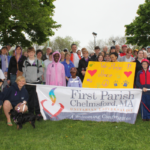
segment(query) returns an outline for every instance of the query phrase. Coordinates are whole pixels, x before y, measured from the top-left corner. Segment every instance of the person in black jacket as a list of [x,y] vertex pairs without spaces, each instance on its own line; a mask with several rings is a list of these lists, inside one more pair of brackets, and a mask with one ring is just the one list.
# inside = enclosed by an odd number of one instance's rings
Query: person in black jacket
[[137,73],[141,70],[142,70],[141,60],[142,61],[144,57],[144,53],[141,49],[140,51],[139,49],[137,59],[134,61],[136,64],[135,77],[134,84],[136,87],[136,81]]
[[89,54],[86,48],[84,48],[82,49],[83,57],[79,62],[79,68],[78,66],[79,76],[82,82],[83,82],[85,74],[88,64],[89,61],[91,61],[90,57],[89,59]]
[[101,47],[97,46],[95,48],[95,54],[91,57],[91,61],[97,61],[97,58],[100,52],[100,48]]
[[[7,83],[10,84],[10,83],[13,84],[15,82],[16,78],[17,70],[21,71],[22,72],[23,63],[26,59],[26,57],[22,55],[22,48],[20,46],[16,46],[15,52],[15,56],[11,57],[9,64],[7,78]],[[17,69],[17,65],[18,63],[18,67]]]
[[[6,89],[1,93],[0,94],[0,100],[3,100],[4,101],[3,108],[5,115],[7,119],[7,124],[8,126],[12,126],[12,125],[9,112],[10,112],[10,110],[14,108],[16,110],[19,112],[26,112],[28,108],[27,107],[25,104],[27,103],[28,99],[28,93],[24,86],[26,82],[25,78],[22,76],[18,76],[20,77],[17,77],[16,81],[11,87]],[[24,105],[26,106],[23,106]],[[25,108],[22,108],[23,107]]]

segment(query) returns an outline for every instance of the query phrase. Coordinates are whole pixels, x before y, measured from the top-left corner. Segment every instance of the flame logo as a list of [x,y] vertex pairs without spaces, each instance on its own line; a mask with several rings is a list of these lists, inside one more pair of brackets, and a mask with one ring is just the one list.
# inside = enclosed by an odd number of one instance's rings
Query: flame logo
[[52,105],[54,105],[56,101],[56,97],[54,93],[54,90],[57,88],[53,88],[49,93],[49,96],[52,102]]

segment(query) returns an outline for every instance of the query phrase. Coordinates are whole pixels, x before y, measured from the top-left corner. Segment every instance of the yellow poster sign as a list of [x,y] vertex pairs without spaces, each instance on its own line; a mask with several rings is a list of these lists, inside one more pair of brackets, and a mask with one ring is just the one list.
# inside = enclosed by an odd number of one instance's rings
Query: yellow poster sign
[[136,63],[132,62],[97,62],[89,61],[88,67],[87,69],[83,83],[83,87],[88,88],[133,88],[134,83],[135,71]]

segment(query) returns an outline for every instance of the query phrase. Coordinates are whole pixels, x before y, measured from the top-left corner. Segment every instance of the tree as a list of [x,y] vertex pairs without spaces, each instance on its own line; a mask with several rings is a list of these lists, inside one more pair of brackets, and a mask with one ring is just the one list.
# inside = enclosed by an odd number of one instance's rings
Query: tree
[[150,41],[150,2],[149,0],[145,0],[145,3],[139,6],[138,10],[137,11],[138,16],[134,19],[132,23],[128,25],[125,25],[126,29],[127,43],[130,44],[135,45],[137,44],[139,46],[145,46],[149,45]]
[[58,23],[51,18],[54,14],[54,10],[55,6],[53,4],[54,0],[5,0],[1,0],[0,3],[0,44],[4,45],[7,43],[14,45],[14,44],[18,44],[24,47],[30,46],[34,43],[36,43],[40,45],[50,39],[47,37],[54,35],[54,31],[51,29],[56,29],[60,27],[62,25],[56,24]]
[[68,36],[65,37],[65,38],[58,36],[54,39],[55,40],[50,41],[49,46],[52,47],[53,50],[57,50],[61,51],[65,49],[66,47],[70,52],[71,50],[71,44],[75,43],[77,46],[78,47],[80,43],[79,41],[74,41],[72,37]]

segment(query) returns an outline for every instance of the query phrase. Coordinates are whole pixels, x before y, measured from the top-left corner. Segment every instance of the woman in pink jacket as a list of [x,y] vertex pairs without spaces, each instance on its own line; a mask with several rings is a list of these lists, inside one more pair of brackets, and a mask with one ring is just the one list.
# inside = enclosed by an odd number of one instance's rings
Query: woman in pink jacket
[[53,53],[52,58],[53,58],[52,63],[49,64],[47,68],[46,77],[46,85],[51,85],[62,86],[66,86],[65,72],[64,65],[59,62],[61,58],[61,56],[59,52],[58,51]]

